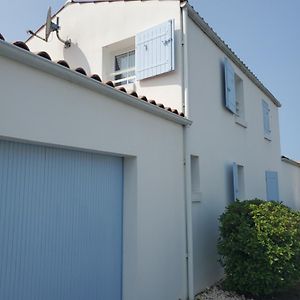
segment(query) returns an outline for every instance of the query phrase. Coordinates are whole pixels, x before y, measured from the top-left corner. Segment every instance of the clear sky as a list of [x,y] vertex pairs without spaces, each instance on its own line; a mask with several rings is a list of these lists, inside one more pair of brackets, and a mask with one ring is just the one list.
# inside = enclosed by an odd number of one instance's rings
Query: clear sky
[[[235,0],[189,0],[191,4],[219,35],[238,55],[249,67],[263,83],[281,102],[283,106],[279,111],[280,115],[281,147],[282,154],[300,161],[300,0],[253,0],[249,1]],[[36,29],[44,22],[47,10],[51,5],[54,12],[64,4],[65,0],[14,0],[6,1],[2,0],[0,14],[0,31],[8,41],[23,40],[27,38],[26,29]]]

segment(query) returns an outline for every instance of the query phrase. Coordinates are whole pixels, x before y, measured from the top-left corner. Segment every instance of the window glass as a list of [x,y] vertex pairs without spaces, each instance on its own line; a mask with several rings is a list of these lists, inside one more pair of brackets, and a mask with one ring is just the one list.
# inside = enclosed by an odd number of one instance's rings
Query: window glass
[[117,86],[126,84],[131,83],[133,83],[135,79],[135,52],[134,50],[132,51],[115,56],[115,85]]

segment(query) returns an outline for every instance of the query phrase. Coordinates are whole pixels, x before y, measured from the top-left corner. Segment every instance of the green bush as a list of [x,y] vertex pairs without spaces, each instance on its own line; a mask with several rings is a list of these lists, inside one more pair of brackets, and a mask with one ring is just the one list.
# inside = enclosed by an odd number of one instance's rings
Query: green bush
[[267,295],[276,292],[293,285],[300,279],[300,213],[292,211],[291,209],[278,202],[268,202],[257,199],[242,202],[238,201],[230,205],[220,217],[220,237],[218,243],[218,250],[221,257],[220,261],[225,271],[225,276],[224,287],[227,289],[259,296]]

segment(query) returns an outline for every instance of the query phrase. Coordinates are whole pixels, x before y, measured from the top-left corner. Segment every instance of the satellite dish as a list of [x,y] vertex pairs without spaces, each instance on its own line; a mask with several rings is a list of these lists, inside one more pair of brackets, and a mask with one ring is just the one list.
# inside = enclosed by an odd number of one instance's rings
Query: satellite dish
[[70,39],[66,40],[61,39],[61,38],[59,35],[60,26],[59,25],[59,20],[58,16],[57,19],[56,24],[52,22],[52,17],[51,8],[50,6],[47,13],[47,17],[45,27],[45,36],[44,38],[38,35],[30,30],[27,32],[31,35],[43,40],[43,41],[48,42],[50,34],[53,32],[56,32],[56,35],[59,41],[63,43],[65,46],[65,48],[67,48],[71,47],[71,41]]
[[46,24],[45,31],[45,41],[47,42],[52,31],[51,28],[51,7],[49,7],[47,14]]

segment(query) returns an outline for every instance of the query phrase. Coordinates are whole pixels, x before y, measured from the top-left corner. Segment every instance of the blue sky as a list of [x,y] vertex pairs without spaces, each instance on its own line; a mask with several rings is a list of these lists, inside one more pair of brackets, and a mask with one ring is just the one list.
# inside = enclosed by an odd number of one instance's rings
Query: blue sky
[[[279,111],[280,115],[281,147],[283,155],[300,161],[300,27],[300,0],[253,0],[249,1],[233,0],[190,0],[191,4],[219,35],[238,55],[244,61],[263,83],[281,102],[283,106]],[[26,30],[38,28],[44,21],[48,7],[52,6],[54,12],[66,2],[61,0],[29,0],[25,1],[15,0],[1,2],[0,19],[0,31],[8,41],[23,40],[27,37]]]

